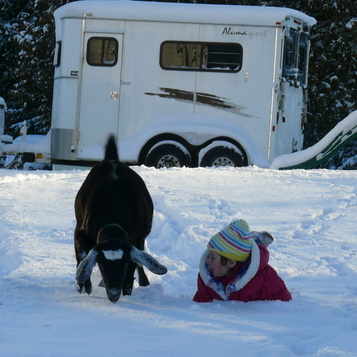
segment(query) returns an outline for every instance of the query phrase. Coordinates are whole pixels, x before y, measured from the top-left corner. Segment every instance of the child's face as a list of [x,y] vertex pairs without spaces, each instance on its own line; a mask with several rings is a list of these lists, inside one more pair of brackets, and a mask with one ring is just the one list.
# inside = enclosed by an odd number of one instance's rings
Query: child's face
[[221,261],[221,256],[215,252],[213,251],[209,251],[206,258],[206,262],[208,270],[213,277],[217,278],[225,276],[229,271],[235,264],[234,262],[230,261],[227,262],[227,264],[223,265]]

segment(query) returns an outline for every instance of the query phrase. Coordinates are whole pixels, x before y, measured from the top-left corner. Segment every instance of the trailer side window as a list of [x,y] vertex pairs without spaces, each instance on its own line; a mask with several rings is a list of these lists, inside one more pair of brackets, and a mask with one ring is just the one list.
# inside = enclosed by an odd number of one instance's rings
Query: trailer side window
[[285,40],[283,62],[283,76],[289,81],[297,85],[301,85],[305,87],[307,83],[307,78],[309,47],[309,34],[305,32],[301,32],[292,28],[291,28],[286,31]]
[[87,64],[94,66],[112,66],[116,65],[118,56],[118,43],[115,38],[103,37],[93,37],[88,40],[87,47]]
[[308,62],[310,37],[308,33],[301,33],[300,37],[299,46],[299,79],[305,87],[307,84]]
[[219,72],[238,72],[242,66],[242,46],[237,43],[217,43],[195,42],[180,42],[168,41],[163,43],[162,43],[160,51],[160,64],[163,69],[172,70],[204,71]]

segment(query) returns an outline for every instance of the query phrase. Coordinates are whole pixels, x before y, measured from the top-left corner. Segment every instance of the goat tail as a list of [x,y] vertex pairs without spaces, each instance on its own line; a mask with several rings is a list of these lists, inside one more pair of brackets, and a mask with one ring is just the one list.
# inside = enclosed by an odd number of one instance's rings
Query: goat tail
[[105,155],[104,160],[119,161],[119,157],[117,147],[116,140],[114,135],[110,135],[110,137],[109,137],[105,147]]

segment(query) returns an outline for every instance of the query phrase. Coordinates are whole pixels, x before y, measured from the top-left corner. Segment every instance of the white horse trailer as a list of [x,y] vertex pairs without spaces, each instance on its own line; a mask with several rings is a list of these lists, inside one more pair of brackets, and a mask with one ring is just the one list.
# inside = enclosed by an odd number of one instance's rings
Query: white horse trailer
[[114,133],[118,139],[119,155],[123,162],[159,167],[180,166],[244,165],[253,164],[267,168],[276,156],[301,150],[303,142],[303,125],[306,108],[306,94],[309,48],[309,30],[316,20],[294,9],[267,7],[145,2],[137,1],[102,1],[74,1],[55,11],[56,38],[54,97],[51,136],[51,158],[55,168],[64,165],[90,166],[103,157],[103,146],[109,134]]

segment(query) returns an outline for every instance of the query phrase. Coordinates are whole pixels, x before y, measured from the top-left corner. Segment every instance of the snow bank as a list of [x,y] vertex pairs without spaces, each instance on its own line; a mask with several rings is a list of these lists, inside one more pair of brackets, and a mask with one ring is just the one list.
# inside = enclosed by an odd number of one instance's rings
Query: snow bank
[[[324,137],[318,142],[314,145],[304,150],[300,151],[290,154],[281,155],[274,159],[271,165],[271,168],[276,169],[287,167],[291,167],[296,165],[301,164],[315,157],[317,161],[321,160],[331,152],[329,150],[325,151],[332,142],[338,138],[338,146],[342,144],[353,135],[357,133],[357,111],[352,111],[345,119],[340,122]],[[332,146],[332,150],[336,149],[336,146]]]
[[50,154],[50,135],[24,135],[18,137],[10,144],[2,144],[1,147],[4,152],[11,152],[20,153],[25,152],[42,153],[48,155]]

